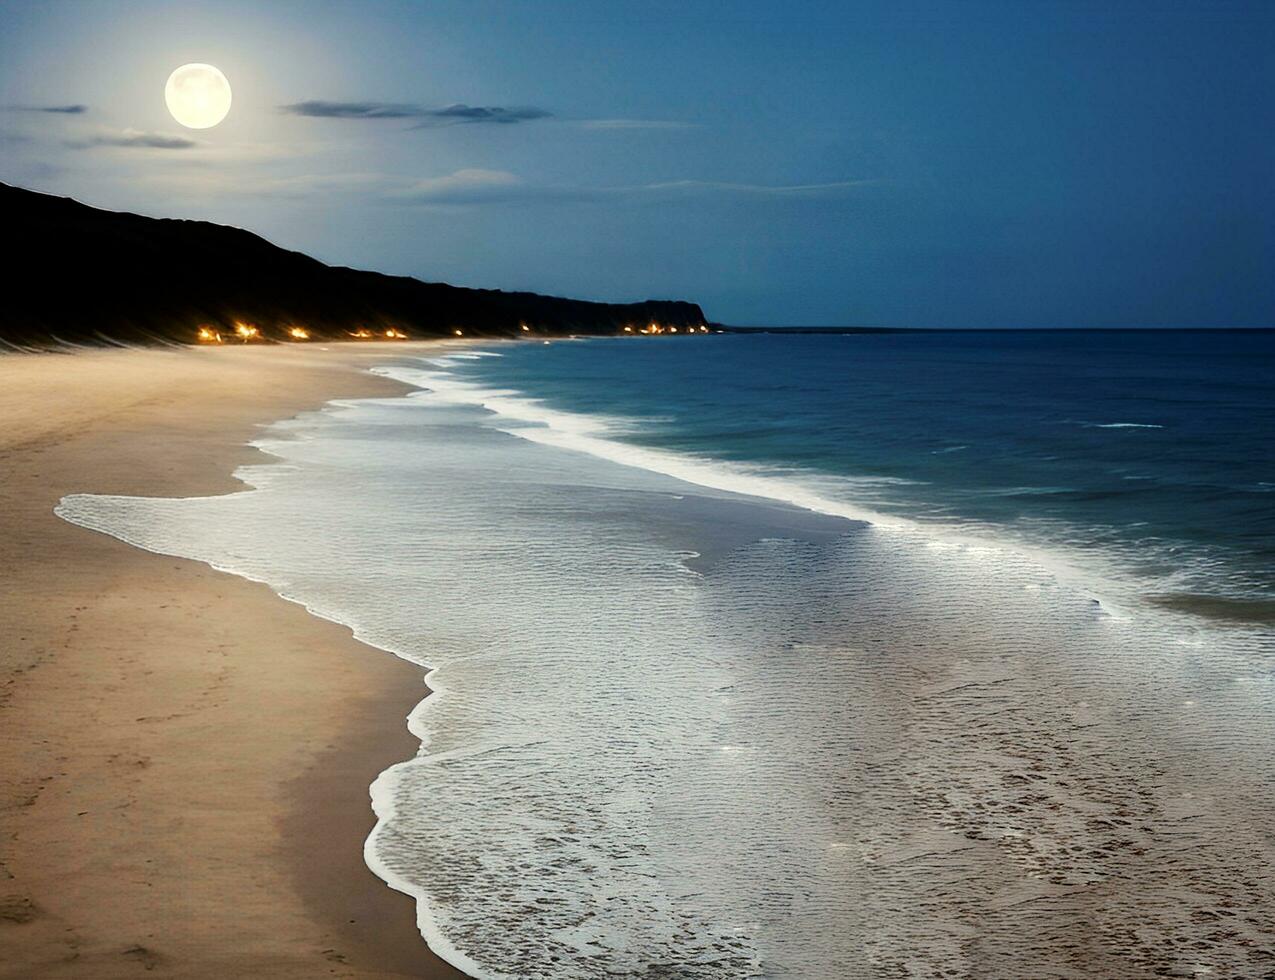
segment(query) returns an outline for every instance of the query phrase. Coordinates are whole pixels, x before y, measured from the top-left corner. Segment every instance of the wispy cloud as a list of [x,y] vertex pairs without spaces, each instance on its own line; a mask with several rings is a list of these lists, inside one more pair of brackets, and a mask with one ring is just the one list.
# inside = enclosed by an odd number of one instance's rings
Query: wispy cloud
[[334,194],[401,206],[440,207],[478,207],[611,202],[639,206],[710,200],[724,198],[784,201],[830,201],[850,196],[854,190],[874,181],[848,181],[817,184],[772,185],[688,180],[616,186],[546,183],[527,180],[506,170],[466,168],[442,175],[425,177],[371,172],[320,173],[249,177],[220,168],[151,175],[148,180],[174,189],[213,193],[248,194],[298,200],[330,200]]
[[330,200],[333,195],[344,195],[374,202],[450,205],[487,203],[514,200],[536,192],[515,175],[504,170],[462,169],[449,174],[425,178],[369,172],[315,173],[284,176],[232,174],[222,169],[201,169],[194,171],[155,173],[145,179],[158,186],[204,192],[251,194],[276,198]]
[[498,107],[470,106],[463,104],[456,104],[439,109],[427,110],[422,114],[426,120],[445,124],[450,122],[465,123],[486,123],[509,124],[547,118],[552,115],[549,111],[533,107]]
[[507,171],[471,168],[458,170],[448,175],[417,180],[391,191],[392,197],[422,203],[436,203],[459,204],[484,203],[520,196],[525,189],[522,179]]
[[606,187],[529,182],[508,171],[464,169],[449,175],[406,183],[392,181],[379,185],[387,198],[420,204],[475,205],[496,203],[628,200],[633,202],[725,196],[782,199],[833,199],[873,182],[861,181],[777,185],[689,180]]
[[129,129],[120,132],[101,134],[82,140],[67,141],[66,145],[73,149],[86,149],[105,146],[109,147],[142,148],[168,150],[186,150],[200,145],[198,142],[185,137]]
[[440,125],[475,123],[511,124],[546,118],[552,115],[547,110],[529,107],[471,106],[459,103],[443,107],[430,107],[409,103],[365,102],[346,102],[311,100],[280,106],[279,111],[288,114],[306,117],[353,120],[393,120],[410,119],[418,121],[418,128]]
[[13,111],[74,115],[85,114],[88,110],[88,106],[80,104],[39,106],[35,105],[13,105],[5,107]]
[[302,196],[314,192],[330,193],[339,192],[368,196],[375,199],[411,203],[477,203],[506,198],[524,186],[522,180],[510,172],[484,169],[461,169],[449,174],[426,178],[370,173],[317,174],[278,178],[267,181],[263,188],[270,192]]
[[365,120],[414,118],[420,113],[420,107],[407,104],[376,102],[340,102],[312,100],[279,106],[279,111],[288,114],[308,117]]

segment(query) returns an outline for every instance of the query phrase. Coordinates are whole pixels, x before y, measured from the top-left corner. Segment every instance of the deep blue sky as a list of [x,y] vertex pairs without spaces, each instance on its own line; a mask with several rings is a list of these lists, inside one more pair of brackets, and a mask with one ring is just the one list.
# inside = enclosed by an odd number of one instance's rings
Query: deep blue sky
[[[1275,326],[1275,3],[949,2],[487,3],[7,3],[0,14],[0,179],[105,206],[233,223],[329,261],[459,283],[619,300],[674,296],[701,301],[711,318],[734,323],[938,326]],[[229,76],[236,101],[225,123],[209,131],[185,131],[168,116],[161,93],[169,71],[187,61],[212,62]],[[505,110],[475,122],[452,105]],[[78,104],[84,112],[32,111]]]

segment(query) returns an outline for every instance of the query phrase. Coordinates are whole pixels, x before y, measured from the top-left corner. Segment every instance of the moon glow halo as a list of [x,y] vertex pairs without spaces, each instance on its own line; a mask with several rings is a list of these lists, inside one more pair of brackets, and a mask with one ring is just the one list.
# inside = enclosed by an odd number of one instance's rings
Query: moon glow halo
[[187,128],[202,129],[213,127],[222,121],[229,111],[231,103],[231,91],[229,83],[224,74],[214,66],[200,63],[190,63],[177,68],[169,77],[165,87],[165,101],[170,112],[176,121]]

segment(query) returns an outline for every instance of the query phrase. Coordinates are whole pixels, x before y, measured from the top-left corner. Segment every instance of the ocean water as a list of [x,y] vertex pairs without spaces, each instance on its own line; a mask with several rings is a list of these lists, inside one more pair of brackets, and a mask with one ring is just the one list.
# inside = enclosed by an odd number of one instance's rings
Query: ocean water
[[423,747],[371,787],[379,823],[365,850],[371,868],[417,900],[422,934],[441,955],[479,977],[1262,976],[1275,962],[1275,684],[1271,619],[1272,335],[1154,333],[694,337],[495,345],[388,358],[382,370],[416,388],[408,397],[348,402],[272,426],[257,443],[274,461],[241,470],[245,492],[209,498],[66,497],[61,516],[157,552],[191,557],[260,581],[426,670],[433,691],[408,721]]
[[[698,351],[657,344],[619,347],[625,340],[516,350],[480,372],[483,385],[532,392],[553,407],[609,421],[591,432],[622,444],[675,454],[681,463],[689,455],[793,484],[791,496],[822,497],[825,510],[898,517],[1025,548],[1038,547],[1109,579],[1108,588],[1136,585],[1140,595],[1185,600],[1198,594],[1224,601],[1205,608],[1223,614],[1275,617],[1275,358],[1275,332],[1145,331],[1023,332],[697,337]],[[565,430],[546,437],[569,445]]]

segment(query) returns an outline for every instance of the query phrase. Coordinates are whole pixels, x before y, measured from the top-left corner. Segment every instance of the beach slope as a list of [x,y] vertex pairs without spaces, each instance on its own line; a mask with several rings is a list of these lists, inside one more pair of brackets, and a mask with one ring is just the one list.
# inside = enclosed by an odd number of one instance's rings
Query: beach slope
[[362,844],[373,823],[366,790],[377,772],[417,751],[403,718],[425,692],[419,669],[354,641],[345,628],[313,617],[260,586],[191,562],[150,554],[59,520],[52,509],[69,492],[179,496],[240,491],[233,468],[265,458],[245,445],[260,424],[319,407],[331,398],[395,394],[400,386],[360,370],[374,351],[351,345],[331,348],[110,351],[0,358],[1,559],[5,580],[0,600],[0,825],[0,977],[78,976],[461,976],[429,953],[415,928],[412,900],[387,888],[362,863]]

